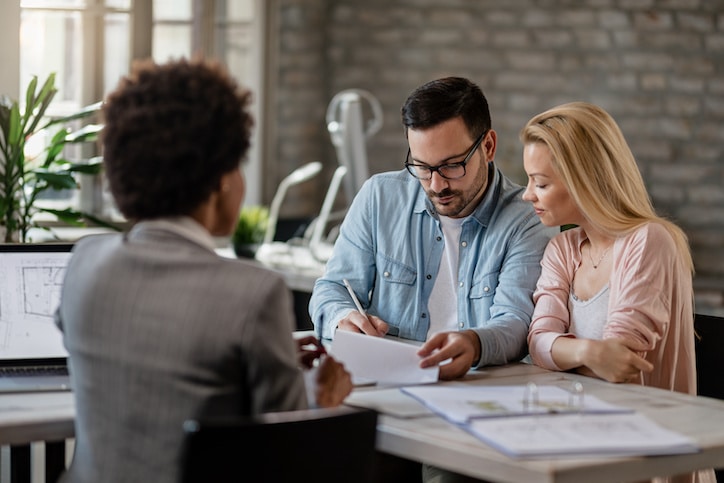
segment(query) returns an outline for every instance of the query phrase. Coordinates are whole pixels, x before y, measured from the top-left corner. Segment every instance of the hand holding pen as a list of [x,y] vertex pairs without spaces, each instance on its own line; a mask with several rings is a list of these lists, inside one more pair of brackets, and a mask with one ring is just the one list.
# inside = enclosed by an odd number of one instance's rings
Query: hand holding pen
[[340,321],[337,327],[338,329],[364,333],[364,334],[376,336],[384,336],[387,332],[389,328],[388,324],[378,317],[368,314],[360,302],[351,285],[347,279],[342,280],[351,298],[355,305],[356,310],[350,313]]

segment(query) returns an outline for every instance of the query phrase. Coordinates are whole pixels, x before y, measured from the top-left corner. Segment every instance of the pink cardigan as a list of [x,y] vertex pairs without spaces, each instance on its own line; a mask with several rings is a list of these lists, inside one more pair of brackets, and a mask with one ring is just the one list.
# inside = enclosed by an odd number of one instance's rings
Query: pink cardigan
[[[643,374],[640,384],[696,395],[696,374],[694,341],[692,275],[679,258],[672,238],[666,229],[658,223],[647,223],[631,234],[616,240],[613,247],[613,266],[609,284],[608,320],[602,338],[626,338],[643,343],[647,349],[644,357],[654,365],[653,373]],[[534,296],[535,308],[528,336],[529,349],[533,362],[547,369],[560,370],[551,357],[551,349],[556,337],[575,337],[568,333],[570,321],[567,307],[575,271],[581,262],[581,245],[588,238],[579,227],[557,235],[548,245],[541,263],[542,271]]]

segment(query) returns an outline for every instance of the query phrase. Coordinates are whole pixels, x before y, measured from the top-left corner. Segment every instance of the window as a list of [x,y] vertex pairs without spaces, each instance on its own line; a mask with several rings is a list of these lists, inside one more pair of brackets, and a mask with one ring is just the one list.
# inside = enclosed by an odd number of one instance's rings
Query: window
[[[49,110],[50,115],[65,115],[100,100],[117,85],[118,79],[127,73],[133,59],[151,56],[159,62],[199,52],[206,56],[221,59],[240,83],[253,89],[255,99],[262,99],[261,61],[264,0],[20,0],[20,30],[18,92],[22,95],[33,74],[43,82],[51,72],[55,72],[58,92]],[[257,150],[250,153],[247,169],[247,203],[258,203],[260,196],[259,164]],[[1,27],[7,26],[17,11],[17,6],[0,5]],[[77,159],[95,155],[92,146],[68,155]],[[261,111],[258,101],[253,108],[255,117],[260,120]],[[0,76],[0,87],[6,88],[8,81]],[[73,193],[71,203],[77,202]]]

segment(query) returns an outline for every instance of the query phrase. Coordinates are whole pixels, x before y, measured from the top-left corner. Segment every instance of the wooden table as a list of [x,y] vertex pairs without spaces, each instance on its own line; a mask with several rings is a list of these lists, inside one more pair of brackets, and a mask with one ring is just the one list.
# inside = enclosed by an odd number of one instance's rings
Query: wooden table
[[9,445],[11,450],[11,482],[16,483],[23,483],[31,481],[30,442],[45,441],[45,482],[55,482],[65,467],[65,440],[74,436],[74,425],[75,407],[72,392],[45,392],[41,393],[0,394],[0,446]]
[[415,400],[401,393],[399,389],[357,388],[347,401],[348,404],[374,408],[382,412],[378,427],[377,450],[407,459],[430,464],[478,478],[497,482],[586,483],[645,480],[655,476],[665,476],[713,467],[724,467],[724,401],[692,396],[639,386],[610,384],[596,379],[566,373],[552,372],[527,364],[515,364],[478,371],[471,371],[463,380],[446,383],[453,385],[524,385],[531,381],[539,385],[556,385],[568,389],[575,380],[581,382],[586,393],[618,405],[634,408],[662,425],[691,437],[702,449],[701,453],[670,456],[642,457],[594,457],[535,459],[513,459],[485,444],[464,430],[431,413]]
[[[348,403],[377,409],[381,411],[378,427],[377,449],[385,453],[435,465],[472,476],[498,482],[587,483],[642,480],[712,467],[724,467],[724,401],[675,393],[632,385],[616,385],[582,376],[547,371],[527,364],[514,364],[469,373],[463,380],[445,383],[455,385],[520,385],[532,381],[540,385],[550,384],[568,388],[574,380],[581,382],[586,393],[616,404],[636,409],[664,426],[690,436],[702,449],[701,453],[671,456],[641,457],[526,459],[510,458],[481,442],[462,429],[434,415],[415,400],[403,394],[396,388],[389,389],[375,387],[359,388],[348,398]],[[29,443],[37,441],[46,441],[46,481],[54,481],[64,466],[64,440],[74,436],[73,421],[76,410],[71,392],[16,394],[0,395],[0,445],[10,445],[13,450],[13,481],[29,481]]]

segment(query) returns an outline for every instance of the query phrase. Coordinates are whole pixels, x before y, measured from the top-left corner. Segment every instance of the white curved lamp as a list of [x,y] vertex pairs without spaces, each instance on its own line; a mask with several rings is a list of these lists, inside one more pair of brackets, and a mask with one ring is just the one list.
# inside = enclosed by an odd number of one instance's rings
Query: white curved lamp
[[278,217],[282,202],[289,187],[299,184],[310,179],[320,172],[322,168],[322,164],[317,161],[306,164],[296,169],[282,180],[278,187],[270,207],[269,218],[268,223],[263,242],[265,244],[270,244],[274,239]]

